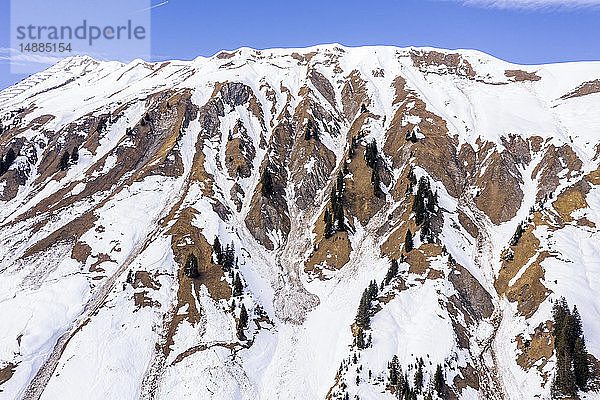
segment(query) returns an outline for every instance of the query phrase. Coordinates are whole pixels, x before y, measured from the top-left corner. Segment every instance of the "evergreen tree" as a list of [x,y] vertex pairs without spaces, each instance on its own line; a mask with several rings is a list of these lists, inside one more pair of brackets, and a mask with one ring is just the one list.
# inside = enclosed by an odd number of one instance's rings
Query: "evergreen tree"
[[576,305],[575,305],[571,314],[572,334],[575,338],[573,345],[574,348],[576,339],[583,335],[583,330],[582,326],[581,317],[578,310]]
[[523,225],[523,223],[520,223],[517,227],[515,233],[514,233],[510,243],[510,246],[516,246],[518,243],[522,235],[525,231]]
[[421,225],[426,217],[427,219],[431,213],[435,210],[436,200],[434,195],[431,190],[429,182],[426,177],[422,177],[419,181],[418,189],[413,202],[412,210],[415,214],[416,225]]
[[215,240],[213,246],[213,257],[215,260],[217,264],[222,265],[223,261],[223,258],[221,245],[218,236],[215,236]]
[[190,253],[187,257],[184,268],[184,274],[190,278],[196,278],[199,276],[198,265],[198,261],[196,257],[193,253]]
[[359,327],[357,333],[357,335],[355,341],[356,345],[358,349],[362,349],[366,348],[366,346],[363,328]]
[[338,196],[340,199],[341,200],[343,195],[344,187],[344,180],[343,175],[341,171],[339,171],[337,176],[336,183],[336,188]]
[[560,332],[563,328],[565,319],[569,310],[568,306],[564,297],[561,297],[561,299],[553,305],[553,335],[556,339],[560,336]]
[[267,168],[266,167],[261,177],[261,192],[264,197],[271,197],[273,194],[273,182],[271,174]]
[[68,169],[70,155],[68,151],[65,151],[61,157],[59,162],[59,166],[60,170],[64,171]]
[[375,141],[373,140],[374,141],[368,143],[365,150],[365,160],[368,166],[373,169],[376,167],[378,154],[377,147]]
[[412,142],[412,143],[416,143],[418,140],[417,138],[415,129],[408,131],[407,132],[405,136],[406,140]]
[[344,216],[343,205],[342,207],[343,192],[338,192],[334,187],[331,192],[331,197],[330,197],[332,212],[332,228],[333,232],[338,231],[345,231]]
[[372,170],[371,183],[373,184],[374,194],[378,198],[382,196],[383,194],[380,184],[381,183],[380,178],[379,171],[377,168],[373,168]]
[[368,110],[366,106],[364,105],[366,104],[361,104],[361,113],[365,113],[369,111]]
[[335,230],[339,232],[342,232],[346,230],[344,220],[344,214],[343,209],[341,204],[338,204],[335,210],[334,216],[335,226]]
[[7,172],[10,167],[16,158],[16,155],[13,149],[9,147],[9,149],[4,157],[5,158],[0,158],[0,175],[2,175]]
[[399,269],[398,265],[398,261],[392,258],[391,263],[391,264],[386,274],[386,276],[384,280],[385,285],[389,284],[397,274]]
[[246,340],[246,337],[244,331],[244,327],[238,321],[237,327],[236,334],[239,340]]
[[409,182],[409,186],[411,190],[415,186],[417,182],[416,177],[413,170],[411,168],[408,173],[407,178]]
[[577,338],[575,343],[574,350],[572,356],[573,362],[573,366],[575,381],[580,390],[586,391],[587,387],[587,383],[589,379],[590,375],[590,367],[588,359],[588,354],[586,349],[585,340],[583,336]]
[[235,252],[234,247],[232,242],[231,245],[227,245],[225,251],[222,255],[222,263],[223,269],[224,271],[228,271],[232,269],[234,265],[235,261]]
[[413,248],[413,237],[411,232],[410,229],[407,229],[405,240],[405,250],[407,253],[411,251]]
[[324,219],[325,226],[324,231],[324,235],[327,239],[328,238],[332,236],[334,232],[333,224],[331,214],[328,209],[325,210]]
[[236,273],[235,276],[233,283],[233,296],[239,296],[242,294],[243,288],[243,287],[239,273]]
[[358,142],[356,137],[354,135],[351,139],[351,145],[349,151],[349,156],[351,160],[355,155],[356,151],[356,150],[358,146]]
[[370,301],[373,301],[377,299],[378,289],[376,282],[374,280],[369,283],[368,292]]
[[420,392],[423,386],[423,362],[422,358],[418,360],[417,365],[417,372],[415,373],[414,382],[415,390],[416,392]]
[[432,230],[431,229],[430,221],[429,218],[425,218],[422,225],[421,224],[420,236],[421,238],[421,242],[426,243],[433,243],[435,238]]
[[399,378],[399,363],[398,356],[394,355],[391,362],[389,364],[389,382],[390,386],[394,387],[398,384]]
[[358,326],[364,329],[368,329],[370,322],[370,317],[369,313],[370,307],[370,302],[369,295],[367,289],[363,293],[359,306],[356,318],[356,322]]
[[557,353],[557,371],[551,386],[552,398],[571,397],[575,395],[576,387],[575,378],[572,371],[570,358],[566,349],[565,349]]
[[590,369],[581,320],[577,307],[575,305],[572,314],[565,299],[562,298],[553,305],[553,327],[554,345],[557,357],[556,370],[555,376],[551,388],[554,397],[558,397],[573,396],[577,387],[582,390],[586,389],[590,374]]
[[434,388],[438,396],[441,398],[445,384],[444,374],[443,376],[442,368],[440,364],[438,364],[437,367],[436,371],[434,375]]
[[78,161],[79,157],[78,151],[78,147],[76,146],[75,145],[71,154],[71,161],[75,163]]
[[248,314],[244,303],[242,302],[240,313],[239,321],[239,325],[240,325],[245,328],[247,326],[248,320]]

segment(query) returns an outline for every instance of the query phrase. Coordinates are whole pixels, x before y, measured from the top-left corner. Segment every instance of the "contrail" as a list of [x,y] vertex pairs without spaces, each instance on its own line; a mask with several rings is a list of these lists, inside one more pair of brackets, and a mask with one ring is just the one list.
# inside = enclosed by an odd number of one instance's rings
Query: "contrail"
[[155,8],[162,6],[168,3],[170,1],[168,0],[167,0],[163,2],[149,7],[144,9],[139,10],[138,12],[144,12],[152,9]]

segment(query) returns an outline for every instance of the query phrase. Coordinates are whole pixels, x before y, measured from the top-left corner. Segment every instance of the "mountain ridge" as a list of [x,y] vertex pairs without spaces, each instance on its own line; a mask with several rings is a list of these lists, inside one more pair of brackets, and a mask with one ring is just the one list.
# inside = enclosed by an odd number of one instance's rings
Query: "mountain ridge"
[[[167,398],[171,397],[234,398],[394,398],[401,390],[389,381],[388,365],[394,355],[412,383],[421,367],[425,386],[417,397],[525,399],[548,396],[557,363],[552,333],[552,305],[563,296],[580,310],[592,366],[600,356],[595,291],[597,279],[599,171],[600,92],[593,83],[600,77],[600,62],[517,66],[475,51],[382,47],[346,48],[333,44],[302,49],[255,50],[244,48],[197,60],[122,64],[75,56],[0,93],[0,155],[12,148],[17,155],[0,178],[2,206],[0,315],[11,322],[1,343],[2,390],[11,398]],[[374,279],[377,286],[360,318],[356,317],[362,295]],[[445,383],[439,392],[427,387],[439,364]],[[596,398],[596,374],[583,398]],[[198,262],[197,275],[189,271],[192,253]]]

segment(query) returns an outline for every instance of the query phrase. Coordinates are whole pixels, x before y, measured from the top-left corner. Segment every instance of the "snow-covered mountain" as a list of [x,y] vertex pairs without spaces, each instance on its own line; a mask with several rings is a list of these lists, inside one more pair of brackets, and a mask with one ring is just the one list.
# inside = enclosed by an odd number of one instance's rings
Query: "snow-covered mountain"
[[355,399],[433,398],[464,399],[547,399],[558,367],[552,309],[561,297],[580,312],[592,374],[582,398],[599,398],[600,323],[600,61],[521,67],[475,51],[327,45],[304,49],[255,50],[246,48],[188,62],[98,62],[88,57],[73,57],[0,92],[0,201],[0,399]]

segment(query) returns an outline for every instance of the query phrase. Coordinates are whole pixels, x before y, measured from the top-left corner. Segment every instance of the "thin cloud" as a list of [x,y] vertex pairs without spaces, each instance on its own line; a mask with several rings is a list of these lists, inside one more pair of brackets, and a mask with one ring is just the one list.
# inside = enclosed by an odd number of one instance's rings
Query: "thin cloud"
[[569,9],[592,8],[600,8],[600,0],[452,0],[457,1],[465,5],[477,6],[481,7],[503,9],[514,9],[533,10],[544,9],[548,10],[557,9]]
[[152,9],[166,5],[168,2],[169,4],[169,0],[167,0],[155,5],[153,5],[151,6],[137,11],[139,12],[143,12],[148,11]]
[[3,47],[0,47],[0,63],[4,64],[7,63],[11,63],[14,65],[43,65],[48,66],[54,64],[62,59],[61,57],[46,56],[42,54],[28,53],[22,53],[15,49]]

